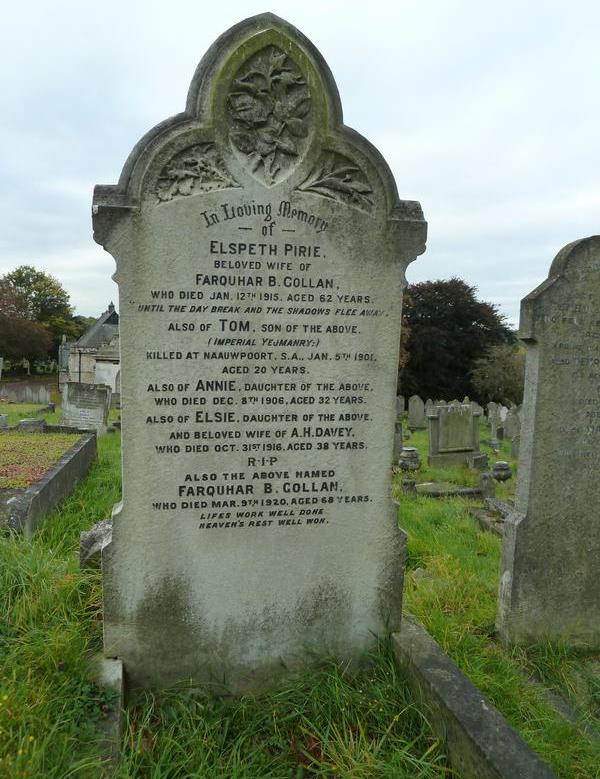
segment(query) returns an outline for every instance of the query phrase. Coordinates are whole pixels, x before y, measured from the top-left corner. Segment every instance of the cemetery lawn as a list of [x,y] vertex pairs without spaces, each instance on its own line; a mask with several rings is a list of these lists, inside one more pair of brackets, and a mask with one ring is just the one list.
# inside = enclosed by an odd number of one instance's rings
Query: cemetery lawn
[[54,412],[46,412],[40,414],[41,409],[47,407],[43,405],[23,403],[0,403],[0,415],[8,414],[8,422],[9,426],[15,426],[21,419],[28,418],[44,418],[48,424],[60,424],[60,409],[59,405]]
[[[394,497],[401,502],[399,525],[408,533],[408,554],[404,594],[404,610],[417,618],[465,673],[484,693],[562,779],[600,779],[600,655],[571,650],[559,645],[542,644],[526,649],[506,649],[498,642],[495,630],[496,604],[502,539],[493,534],[481,531],[467,509],[475,503],[463,498],[436,499],[402,493],[401,482],[407,476],[397,473],[394,480]],[[405,444],[419,449],[424,466],[409,478],[418,481],[441,480],[474,485],[479,477],[465,469],[430,469],[427,465],[427,432],[416,432]],[[568,703],[577,721],[576,726],[567,722],[549,705],[548,698],[553,692]],[[497,497],[504,500],[512,496],[515,478],[497,487]],[[509,460],[515,472],[516,464],[510,457],[510,445],[506,441],[498,455],[490,457],[490,464],[499,459]],[[490,435],[482,427],[482,439]],[[489,455],[491,449],[481,446]]]
[[81,436],[77,433],[73,434],[67,433],[48,434],[40,433],[27,433],[15,430],[11,430],[0,435],[0,489],[26,488],[39,479],[70,449]]
[[[423,711],[414,704],[387,646],[383,645],[370,656],[364,670],[354,678],[333,662],[260,696],[217,700],[202,692],[165,693],[160,700],[150,694],[127,710],[122,760],[111,778],[126,779],[197,777],[203,779],[281,779],[311,776],[404,779],[438,779],[455,776],[448,768],[442,746],[433,735]],[[99,458],[88,475],[29,542],[15,535],[0,538],[0,777],[10,779],[41,777],[91,779],[102,776],[95,730],[112,697],[90,681],[88,658],[101,650],[102,641],[101,584],[99,572],[80,571],[78,564],[79,533],[107,516],[120,496],[120,434],[99,437]]]

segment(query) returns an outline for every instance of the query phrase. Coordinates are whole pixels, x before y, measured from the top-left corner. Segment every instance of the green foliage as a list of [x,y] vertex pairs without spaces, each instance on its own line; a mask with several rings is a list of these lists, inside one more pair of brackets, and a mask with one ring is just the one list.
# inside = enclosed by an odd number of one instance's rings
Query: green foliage
[[[420,709],[415,706],[387,646],[381,645],[357,675],[332,662],[260,696],[229,700],[217,699],[198,691],[169,692],[158,698],[149,694],[128,709],[122,759],[113,779],[172,779],[184,777],[241,779],[320,776],[385,777],[392,779],[439,779],[455,775],[446,768],[446,758]],[[29,542],[15,536],[0,538],[0,719],[0,777],[36,777],[100,779],[102,770],[95,728],[104,715],[110,696],[89,681],[88,659],[101,648],[101,575],[78,570],[79,533],[107,515],[120,496],[120,434],[100,436],[98,464]]]
[[[60,418],[60,409],[58,408],[53,412],[49,412],[40,413],[45,406],[44,405],[27,403],[0,403],[0,415],[8,415],[8,426],[14,426],[22,419],[36,417],[45,419],[48,424],[59,424]],[[0,395],[1,393],[2,384],[0,384]],[[60,402],[60,395],[58,399]]]
[[[404,609],[416,616],[465,673],[506,717],[524,738],[551,766],[561,779],[600,779],[600,746],[586,737],[584,722],[600,730],[600,701],[594,702],[595,685],[600,677],[595,657],[547,644],[525,649],[505,649],[496,638],[495,624],[501,540],[493,534],[480,531],[474,519],[468,515],[469,501],[459,498],[433,499],[401,492],[401,480],[407,475],[398,473],[394,481],[394,495],[400,503],[400,525],[408,534],[408,558],[404,592]],[[567,723],[549,706],[545,685],[576,705],[583,721],[579,728]],[[457,470],[460,484],[468,480],[459,469],[438,469],[436,474],[425,465],[415,476],[419,482],[435,477],[455,480]],[[420,432],[413,435],[407,444],[418,448],[424,463],[427,455],[427,433]],[[513,496],[515,479],[497,486],[497,496],[504,500]],[[504,459],[516,466],[510,455],[510,442],[503,442],[501,450],[494,459]],[[536,676],[543,684],[531,685],[530,676]],[[488,435],[482,423],[482,438]],[[415,575],[416,568],[424,569]]]
[[482,357],[491,345],[514,342],[515,337],[495,305],[478,300],[476,296],[477,290],[458,278],[447,280],[430,281],[411,285],[406,290],[404,302],[404,320],[410,331],[406,346],[409,357],[399,373],[401,392],[406,396],[417,394],[424,398],[460,399],[466,395],[476,397],[475,389],[471,381],[471,374],[475,360]]
[[471,375],[472,384],[482,403],[493,401],[505,404],[513,403],[519,405],[522,401],[524,387],[525,365],[525,352],[515,344],[500,344],[489,348],[484,356],[474,361],[474,365]]
[[0,277],[0,301],[5,299],[11,304],[0,308],[4,312],[0,317],[0,353],[13,359],[26,358],[31,360],[48,356],[56,351],[64,333],[71,340],[79,337],[80,327],[73,317],[73,310],[69,301],[69,295],[57,279],[45,272],[36,270],[33,266],[24,265]]

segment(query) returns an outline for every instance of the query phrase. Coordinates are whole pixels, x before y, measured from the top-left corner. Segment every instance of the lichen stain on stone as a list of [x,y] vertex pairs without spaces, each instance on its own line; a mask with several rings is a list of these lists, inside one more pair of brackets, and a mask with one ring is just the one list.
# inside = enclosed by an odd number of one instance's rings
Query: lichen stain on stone
[[315,627],[320,623],[327,625],[343,624],[349,620],[352,608],[352,598],[350,593],[343,590],[332,581],[324,578],[310,589],[300,600],[295,610],[294,621],[310,629]]
[[[137,608],[132,620],[135,627],[135,641],[138,654],[144,657],[145,676],[152,680],[153,685],[159,685],[162,678],[167,685],[188,676],[202,665],[202,659],[207,653],[206,637],[208,633],[206,624],[192,612],[189,600],[190,587],[183,577],[172,576],[162,579],[158,585],[147,591]],[[173,679],[173,672],[176,667],[179,679]],[[172,662],[174,650],[178,659],[177,663]]]

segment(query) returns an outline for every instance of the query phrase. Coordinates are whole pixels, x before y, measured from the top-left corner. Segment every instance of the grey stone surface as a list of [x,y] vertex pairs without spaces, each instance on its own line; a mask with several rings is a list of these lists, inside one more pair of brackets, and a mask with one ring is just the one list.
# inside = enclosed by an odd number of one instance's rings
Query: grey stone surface
[[16,426],[17,429],[23,432],[41,432],[44,428],[46,423],[44,419],[34,418],[25,418],[20,420]]
[[106,430],[108,415],[111,405],[111,389],[105,385],[84,384],[69,382],[62,386],[62,404],[61,408],[62,424],[79,429],[85,429],[96,430],[99,434]]
[[114,510],[112,542],[103,550],[104,653],[121,658],[131,686],[162,686],[191,679],[233,692],[260,687],[327,654],[352,663],[379,634],[400,623],[404,541],[390,497],[402,293],[406,265],[424,250],[426,227],[419,203],[399,201],[390,169],[368,141],[343,125],[339,95],[327,65],[309,40],[281,19],[266,13],[233,27],[209,51],[192,80],[185,112],[149,131],[129,157],[117,186],[96,186],[93,206],[95,239],[115,257],[119,295],[123,437],[123,504]]
[[393,460],[394,464],[398,462],[400,456],[403,448],[403,430],[401,422],[395,422],[394,447],[394,451]]
[[434,406],[434,401],[430,398],[425,401],[425,412],[426,418],[428,415],[432,410]]
[[396,397],[396,414],[398,417],[404,413],[406,408],[405,403],[405,397],[401,395]]
[[426,482],[415,485],[415,491],[423,496],[435,498],[461,497],[477,499],[491,497],[495,494],[495,484],[494,480],[490,474],[484,473],[480,477],[478,486],[474,488],[458,486],[451,482]]
[[548,639],[590,648],[600,648],[600,480],[598,476],[600,429],[600,397],[598,393],[600,272],[600,235],[571,243],[560,251],[551,266],[548,278],[522,301],[519,336],[527,346],[525,384],[515,511],[506,519],[497,620],[501,637],[509,643],[525,643]]
[[505,481],[509,480],[512,476],[512,471],[508,462],[506,461],[496,461],[492,467],[492,474],[493,478],[497,481]]
[[515,435],[518,435],[520,431],[520,419],[518,409],[515,405],[509,409],[504,422],[504,434],[505,438],[512,441]]
[[473,455],[479,453],[479,416],[473,409],[470,403],[461,405],[457,400],[447,405],[434,405],[427,417],[429,424],[429,448],[428,463],[433,466],[448,466],[465,464],[473,465]]
[[100,567],[102,551],[110,542],[112,538],[112,519],[105,519],[97,523],[88,530],[80,533],[80,568],[91,568]]
[[[11,501],[8,523],[13,531],[21,532],[27,537],[31,537],[44,518],[70,494],[76,484],[86,475],[97,456],[96,436],[88,434],[81,437],[58,461],[55,466],[40,479]],[[52,435],[51,431],[36,435]]]
[[401,632],[393,636],[393,649],[398,662],[405,673],[412,690],[429,705],[431,712],[431,725],[445,743],[451,765],[463,779],[556,779],[553,772],[516,732],[502,715],[471,681],[466,677],[423,627],[404,616]]
[[94,682],[111,694],[110,701],[103,709],[102,714],[97,724],[99,740],[99,756],[105,761],[103,775],[107,777],[113,776],[119,760],[123,730],[123,719],[125,691],[124,671],[122,662],[118,659],[104,657],[99,654],[92,657],[91,668],[91,675]]
[[411,430],[426,429],[427,425],[427,422],[425,414],[425,405],[421,398],[417,395],[412,395],[408,401],[408,426]]
[[407,471],[418,470],[421,464],[420,456],[417,449],[413,447],[403,447],[398,459],[398,463],[401,469]]
[[26,382],[16,382],[10,383],[6,382],[0,388],[0,397],[4,398],[12,402],[19,403],[48,404],[51,399],[50,389],[46,385],[35,382],[28,383]]
[[8,415],[6,415],[2,414],[1,416],[0,414],[0,429],[8,429]]
[[511,443],[511,456],[518,460],[519,456],[520,448],[520,433],[513,435]]

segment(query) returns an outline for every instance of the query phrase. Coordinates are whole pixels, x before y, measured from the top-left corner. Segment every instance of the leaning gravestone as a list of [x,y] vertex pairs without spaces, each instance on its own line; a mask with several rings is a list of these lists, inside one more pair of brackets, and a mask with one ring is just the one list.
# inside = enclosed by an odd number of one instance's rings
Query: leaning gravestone
[[421,398],[417,395],[412,395],[408,401],[408,426],[411,430],[426,429],[427,425],[425,413],[425,405]]
[[600,331],[598,313],[600,298],[600,235],[572,243],[560,251],[550,269],[548,279],[522,301],[519,336],[527,346],[525,388],[515,511],[506,519],[497,624],[504,641],[522,643],[548,639],[598,649],[600,645],[600,482],[598,475],[600,428]]
[[111,389],[105,385],[95,385],[69,382],[64,384],[62,388],[61,418],[62,424],[79,429],[91,429],[101,433],[106,430],[108,415],[111,403]]
[[103,552],[105,654],[121,659],[132,686],[166,686],[189,678],[232,691],[256,688],[325,654],[353,661],[380,633],[400,626],[404,543],[390,496],[402,290],[406,265],[423,251],[426,227],[418,202],[399,201],[390,169],[370,143],[343,125],[339,97],[329,69],[316,48],[293,27],[269,13],[242,22],[219,39],[204,58],[192,80],[185,112],[153,128],[132,151],[117,186],[96,187],[93,207],[95,237],[116,259],[120,299],[121,391],[123,402],[123,503],[114,508],[112,542]]

